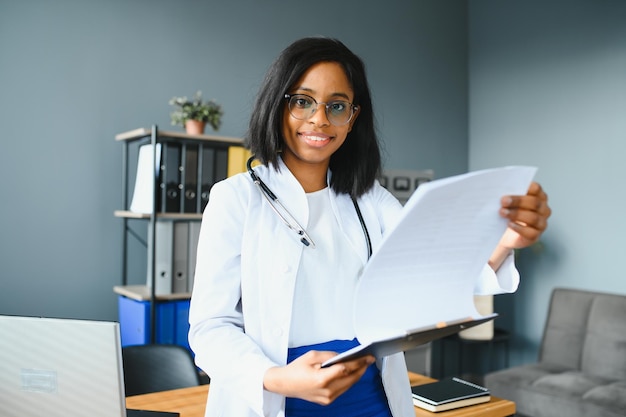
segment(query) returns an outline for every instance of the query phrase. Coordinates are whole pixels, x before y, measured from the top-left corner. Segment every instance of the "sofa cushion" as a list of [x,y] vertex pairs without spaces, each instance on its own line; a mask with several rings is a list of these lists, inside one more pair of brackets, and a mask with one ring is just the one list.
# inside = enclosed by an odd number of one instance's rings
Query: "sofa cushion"
[[626,381],[619,381],[611,384],[595,387],[590,390],[583,396],[583,400],[588,403],[612,411],[617,415],[626,416]]
[[590,309],[582,357],[581,370],[587,374],[618,380],[626,380],[626,297],[606,294],[607,295],[596,295]]
[[539,355],[539,361],[558,364],[571,369],[580,369],[583,345],[586,334],[585,330],[589,313],[594,296],[589,292],[570,289],[559,289],[553,292],[546,322],[544,329],[543,338]]
[[502,387],[509,386],[517,388],[520,387],[533,385],[537,380],[550,375],[557,375],[571,370],[560,365],[541,363],[534,363],[497,371],[490,373],[485,376],[485,384],[496,392],[494,395],[507,398],[509,398],[499,393]]
[[[535,416],[542,415],[537,413],[537,409],[545,409],[545,404],[549,404],[552,397],[542,392],[541,389],[534,387],[534,383],[542,378],[553,375],[557,375],[571,370],[560,365],[541,363],[535,363],[497,371],[487,374],[484,382],[494,396],[508,399],[516,403],[517,413],[521,415]],[[563,416],[569,414],[560,414],[559,417]]]
[[533,384],[534,387],[547,394],[562,397],[569,397],[575,399],[580,399],[586,393],[597,386],[609,383],[613,381],[584,374],[579,371],[567,371],[562,373],[547,375],[536,380]]
[[626,385],[622,382],[617,382],[598,377],[588,376],[576,370],[563,370],[562,366],[551,364],[534,364],[520,366],[491,373],[485,376],[485,384],[490,390],[493,395],[511,400],[516,403],[517,415],[539,417],[560,417],[564,416],[573,417],[617,417],[626,415],[624,405],[626,401]]

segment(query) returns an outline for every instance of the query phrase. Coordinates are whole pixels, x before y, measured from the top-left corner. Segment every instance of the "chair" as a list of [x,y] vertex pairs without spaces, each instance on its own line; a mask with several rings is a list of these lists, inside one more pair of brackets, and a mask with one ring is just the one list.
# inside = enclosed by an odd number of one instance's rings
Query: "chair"
[[191,353],[184,346],[169,344],[148,344],[140,345],[126,346],[122,348],[122,355],[124,375],[125,391],[126,396],[136,395],[200,385],[202,382],[199,371],[196,367]]
[[431,364],[432,358],[432,342],[431,342],[419,346],[418,347],[405,352],[405,358],[408,370],[425,376],[431,376],[432,374]]

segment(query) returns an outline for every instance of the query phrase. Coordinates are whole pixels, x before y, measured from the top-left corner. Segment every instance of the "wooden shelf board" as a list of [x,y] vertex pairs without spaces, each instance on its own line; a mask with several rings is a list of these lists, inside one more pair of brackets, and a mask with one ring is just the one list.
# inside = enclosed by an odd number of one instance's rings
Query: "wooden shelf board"
[[[166,220],[168,219],[175,220],[202,220],[202,213],[157,213],[156,218]],[[144,219],[150,219],[151,213],[138,213],[127,210],[114,210],[114,216],[121,218]]]
[[[158,137],[174,138],[207,141],[238,146],[243,146],[245,142],[241,138],[213,135],[207,135],[203,134],[199,135],[191,135],[184,132],[167,131],[159,130],[158,133]],[[139,139],[151,135],[153,129],[149,128],[139,128],[133,130],[117,134],[114,139],[117,141],[123,141]]]
[[[151,298],[150,289],[147,285],[129,285],[125,286],[113,286],[114,293],[139,301],[150,301]],[[178,293],[159,295],[155,295],[155,300],[160,301],[168,301],[189,299],[192,293],[186,292],[184,293]]]

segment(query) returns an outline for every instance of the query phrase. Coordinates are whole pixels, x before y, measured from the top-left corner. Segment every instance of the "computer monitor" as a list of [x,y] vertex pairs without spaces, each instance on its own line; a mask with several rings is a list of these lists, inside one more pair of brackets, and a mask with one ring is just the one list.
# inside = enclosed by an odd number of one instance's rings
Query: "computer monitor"
[[126,417],[124,386],[119,324],[115,322],[12,316],[0,316],[0,416],[7,417],[85,417]]

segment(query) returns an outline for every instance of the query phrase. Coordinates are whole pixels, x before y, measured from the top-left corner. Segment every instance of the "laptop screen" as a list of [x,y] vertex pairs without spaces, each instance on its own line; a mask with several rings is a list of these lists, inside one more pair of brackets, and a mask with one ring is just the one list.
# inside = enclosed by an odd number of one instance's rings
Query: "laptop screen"
[[0,316],[0,417],[28,417],[32,416],[61,417],[126,417],[119,324],[114,322],[10,316]]

